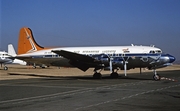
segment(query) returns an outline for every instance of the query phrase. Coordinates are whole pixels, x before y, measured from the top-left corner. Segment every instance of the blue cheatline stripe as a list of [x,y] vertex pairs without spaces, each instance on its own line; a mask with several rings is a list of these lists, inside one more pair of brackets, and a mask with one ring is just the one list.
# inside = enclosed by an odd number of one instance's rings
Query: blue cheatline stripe
[[[168,54],[148,54],[150,53],[146,54],[138,54],[135,53],[131,54],[104,54],[112,57],[143,57],[147,56],[145,57],[154,56],[162,56],[160,57],[167,56],[171,56]],[[53,55],[49,54],[51,55],[42,55],[32,56],[30,57],[37,58],[62,58],[62,57],[56,54],[57,55]],[[100,54],[93,54],[93,55],[102,55]],[[88,55],[91,56],[92,56],[92,54],[90,54]]]

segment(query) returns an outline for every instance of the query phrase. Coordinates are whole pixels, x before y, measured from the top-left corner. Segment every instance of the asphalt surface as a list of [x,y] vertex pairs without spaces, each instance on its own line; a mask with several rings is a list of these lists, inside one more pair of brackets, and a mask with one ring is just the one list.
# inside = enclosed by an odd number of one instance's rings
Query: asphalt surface
[[159,72],[160,75],[164,77],[162,81],[156,81],[152,80],[153,74],[150,72],[142,74],[129,74],[127,78],[122,76],[117,79],[112,79],[107,76],[103,76],[102,80],[96,80],[89,76],[62,77],[45,77],[30,79],[3,80],[0,81],[0,111],[101,111],[150,111],[180,111],[180,76],[180,72],[179,70],[173,71]]

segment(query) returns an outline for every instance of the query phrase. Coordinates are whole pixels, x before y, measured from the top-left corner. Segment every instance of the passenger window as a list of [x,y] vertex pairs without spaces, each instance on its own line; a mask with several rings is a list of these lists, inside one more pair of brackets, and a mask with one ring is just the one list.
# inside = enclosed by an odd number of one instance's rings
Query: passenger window
[[160,50],[156,50],[156,53],[162,53],[162,51]]

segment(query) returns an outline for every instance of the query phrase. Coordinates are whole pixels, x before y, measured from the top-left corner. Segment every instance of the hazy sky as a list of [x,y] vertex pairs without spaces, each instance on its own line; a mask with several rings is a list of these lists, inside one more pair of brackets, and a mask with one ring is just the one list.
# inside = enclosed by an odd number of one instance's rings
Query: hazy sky
[[180,0],[0,0],[0,35],[0,50],[7,50],[7,44],[12,43],[17,50],[17,45],[20,27],[21,28],[25,26],[31,28],[37,42],[38,43],[43,46],[86,46],[109,45],[128,45],[132,44],[139,45],[150,45],[152,44],[160,48],[165,52],[174,55],[178,59],[180,59]]

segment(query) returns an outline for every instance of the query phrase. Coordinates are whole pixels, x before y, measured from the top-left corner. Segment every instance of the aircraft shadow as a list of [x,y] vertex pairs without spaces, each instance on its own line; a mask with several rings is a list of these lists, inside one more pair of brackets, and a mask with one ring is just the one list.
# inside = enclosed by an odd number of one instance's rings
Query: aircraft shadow
[[7,73],[10,75],[16,75],[27,76],[38,77],[49,80],[75,80],[79,79],[88,80],[106,80],[110,79],[108,80],[122,79],[127,80],[125,79],[129,80],[127,79],[132,80],[152,80],[152,78],[144,77],[139,78],[139,77],[138,75],[134,75],[134,76],[138,76],[138,77],[125,76],[121,76],[121,75],[117,78],[111,78],[109,74],[103,74],[102,78],[100,79],[96,79],[91,76],[87,75],[89,76],[53,76],[45,75],[31,74],[13,73]]

